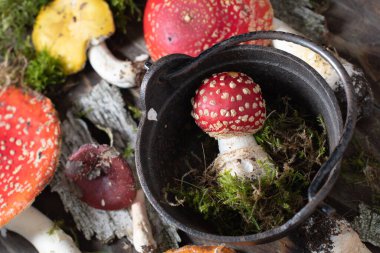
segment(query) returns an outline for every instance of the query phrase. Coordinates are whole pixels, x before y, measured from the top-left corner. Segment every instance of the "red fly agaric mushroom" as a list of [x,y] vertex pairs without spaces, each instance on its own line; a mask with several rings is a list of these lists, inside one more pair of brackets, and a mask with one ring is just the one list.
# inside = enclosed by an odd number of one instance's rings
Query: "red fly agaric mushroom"
[[130,208],[133,226],[133,242],[135,249],[139,252],[150,252],[156,247],[156,243],[153,238],[150,224],[147,216],[144,197],[142,190],[136,190],[133,175],[129,166],[116,149],[107,145],[85,144],[78,149],[75,153],[70,156],[66,164],[65,173],[79,188],[82,201],[95,208],[105,210],[117,210],[131,207]]
[[49,54],[60,59],[67,74],[71,74],[76,73],[83,69],[86,61],[86,51],[89,47],[89,60],[93,68],[102,78],[108,82],[123,88],[131,87],[135,86],[135,79],[136,75],[131,62],[119,60],[112,55],[105,44],[104,40],[114,33],[115,29],[112,14],[107,3],[103,0],[54,0],[46,6],[42,8],[38,15],[33,29],[32,38],[34,46],[37,51],[47,50]]
[[222,152],[214,162],[213,166],[219,171],[228,171],[233,175],[244,177],[256,178],[270,170],[274,171],[274,166],[269,156],[255,141],[253,134],[263,127],[266,116],[265,101],[263,100],[260,87],[250,77],[245,74],[236,72],[222,72],[211,76],[210,78],[204,80],[202,84],[196,92],[192,101],[193,109],[192,114],[197,125],[205,132],[218,140],[219,151]]
[[80,197],[82,201],[95,208],[105,210],[116,210],[129,207],[132,203],[135,197],[136,193],[135,185],[133,176],[128,164],[114,148],[107,145],[85,144],[79,148],[76,152],[69,157],[66,164],[65,173],[76,185],[80,190]]
[[59,146],[59,137],[60,133],[59,122],[52,104],[48,99],[36,93],[26,91],[13,87],[9,87],[1,91],[0,100],[0,176],[0,226],[4,225],[11,219],[29,205],[48,183],[54,174],[58,162]]
[[79,252],[71,238],[60,230],[48,234],[54,223],[34,208],[28,207],[53,177],[58,161],[60,142],[60,127],[56,112],[50,100],[40,94],[11,86],[0,90],[0,226],[15,231],[26,238],[41,252]]
[[[232,36],[253,31],[269,30],[272,28],[273,10],[269,0],[218,0],[214,1],[204,0],[193,1],[179,0],[148,0],[145,8],[144,17],[144,36],[148,50],[153,60],[156,60],[168,54],[179,53],[195,56],[215,44]],[[255,44],[268,44],[270,41],[254,41]]]

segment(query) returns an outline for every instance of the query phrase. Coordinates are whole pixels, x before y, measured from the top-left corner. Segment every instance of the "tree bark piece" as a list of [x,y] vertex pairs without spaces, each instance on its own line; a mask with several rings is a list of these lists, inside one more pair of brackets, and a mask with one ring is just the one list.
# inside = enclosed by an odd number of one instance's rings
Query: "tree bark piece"
[[376,246],[380,247],[380,213],[371,208],[363,203],[362,202],[359,206],[359,216],[356,217],[353,225],[360,235],[361,239],[366,242],[368,242]]
[[322,8],[326,3],[326,1],[319,1],[317,7],[317,1],[307,0],[271,0],[272,5],[274,10],[274,16],[287,23],[296,30],[304,34],[309,38],[318,42],[324,42],[327,31],[325,27],[325,17],[313,10],[318,7]]

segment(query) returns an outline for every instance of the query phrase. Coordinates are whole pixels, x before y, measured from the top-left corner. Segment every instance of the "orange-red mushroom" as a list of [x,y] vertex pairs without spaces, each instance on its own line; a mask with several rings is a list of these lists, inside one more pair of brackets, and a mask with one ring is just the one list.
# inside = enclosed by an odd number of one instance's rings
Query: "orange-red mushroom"
[[80,252],[71,238],[60,229],[52,230],[54,223],[47,217],[36,209],[30,206],[36,196],[40,193],[53,177],[58,161],[60,146],[60,126],[57,114],[50,100],[38,93],[28,90],[24,90],[13,86],[0,89],[0,226],[18,233],[31,242],[39,252],[59,252],[76,253]]
[[60,127],[56,112],[50,100],[39,94],[13,87],[9,87],[2,90],[0,94],[0,227],[4,225],[28,206],[43,189],[53,177],[57,165],[60,145]]
[[232,249],[228,248],[224,246],[200,246],[192,245],[188,245],[177,249],[172,249],[165,252],[166,253],[235,253],[236,251]]

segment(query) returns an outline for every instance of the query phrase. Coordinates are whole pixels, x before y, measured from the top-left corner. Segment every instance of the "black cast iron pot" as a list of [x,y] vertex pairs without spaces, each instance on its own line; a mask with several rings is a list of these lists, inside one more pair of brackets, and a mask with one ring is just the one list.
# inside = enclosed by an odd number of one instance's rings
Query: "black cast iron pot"
[[[136,162],[140,183],[149,201],[159,213],[171,224],[184,231],[195,243],[218,244],[223,243],[240,250],[247,252],[252,245],[269,242],[281,238],[299,225],[314,212],[334,185],[339,173],[339,163],[352,135],[356,119],[355,101],[352,87],[347,74],[343,67],[330,53],[308,40],[298,36],[279,32],[256,32],[233,37],[216,45],[195,58],[179,54],[166,56],[150,66],[144,78],[141,91],[142,105],[145,112],[139,127],[136,154]],[[330,156],[317,173],[308,190],[308,203],[283,225],[260,233],[241,236],[220,236],[205,222],[200,217],[181,207],[174,207],[168,204],[163,193],[163,189],[187,172],[188,168],[182,158],[187,147],[199,144],[196,136],[198,129],[190,115],[191,109],[191,99],[203,79],[220,71],[240,71],[252,76],[262,88],[264,97],[276,94],[289,96],[316,115],[322,115],[327,128]],[[256,39],[277,39],[290,41],[308,47],[321,55],[334,67],[344,84],[347,102],[346,120],[343,127],[341,112],[332,90],[317,72],[301,60],[285,52],[269,47],[243,45],[239,43]]]

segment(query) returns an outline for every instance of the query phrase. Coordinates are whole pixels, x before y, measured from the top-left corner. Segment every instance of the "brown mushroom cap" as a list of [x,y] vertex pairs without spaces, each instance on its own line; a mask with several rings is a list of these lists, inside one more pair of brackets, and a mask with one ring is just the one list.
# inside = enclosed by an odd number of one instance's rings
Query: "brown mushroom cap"
[[38,93],[24,90],[13,87],[8,87],[0,91],[0,227],[4,225],[29,205],[48,183],[54,174],[57,165],[59,152],[60,143],[59,139],[60,133],[60,127],[56,112],[50,100]]
[[65,170],[66,176],[72,180],[80,190],[80,197],[82,201],[95,208],[105,210],[116,210],[129,207],[135,198],[136,192],[133,175],[131,169],[126,161],[114,148],[107,145],[85,144],[70,156],[67,162]]
[[223,138],[242,135],[249,135],[255,133],[263,126],[266,116],[265,102],[262,97],[260,86],[253,81],[250,77],[243,73],[233,72],[222,72],[211,76],[203,81],[192,100],[193,109],[192,114],[196,123],[200,128],[211,136],[217,138]]

